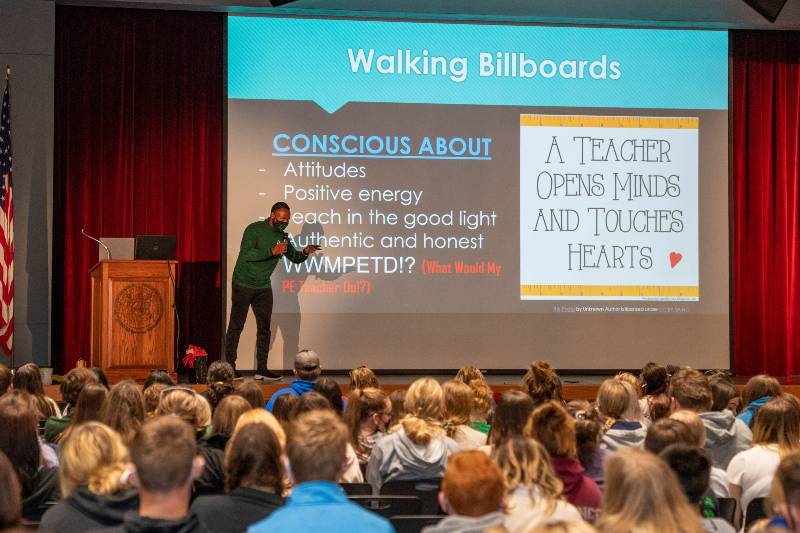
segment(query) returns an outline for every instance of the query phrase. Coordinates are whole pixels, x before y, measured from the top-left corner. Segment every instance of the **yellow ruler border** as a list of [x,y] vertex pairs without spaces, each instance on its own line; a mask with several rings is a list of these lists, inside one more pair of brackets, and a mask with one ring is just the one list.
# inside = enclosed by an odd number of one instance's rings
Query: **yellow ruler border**
[[521,284],[520,289],[520,296],[585,296],[589,297],[600,296],[612,297],[617,296],[629,297],[633,296],[652,297],[699,297],[699,286],[664,286],[642,285],[553,285]]
[[699,129],[699,117],[648,117],[614,116],[564,115],[550,115],[522,114],[520,118],[520,126],[573,127],[625,128],[672,129]]

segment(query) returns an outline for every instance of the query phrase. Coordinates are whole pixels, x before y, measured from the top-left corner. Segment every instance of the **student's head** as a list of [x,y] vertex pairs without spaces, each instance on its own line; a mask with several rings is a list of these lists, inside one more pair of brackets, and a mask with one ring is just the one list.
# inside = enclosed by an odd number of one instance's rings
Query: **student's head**
[[705,425],[700,417],[696,412],[686,409],[682,409],[677,411],[676,411],[669,416],[670,419],[682,422],[686,425],[689,431],[689,441],[684,441],[690,444],[704,448],[706,437]]
[[338,416],[328,409],[308,412],[301,415],[291,423],[287,438],[286,451],[295,483],[298,484],[309,481],[336,481],[344,465],[346,448],[348,439],[347,429]]
[[428,444],[434,438],[444,434],[443,424],[444,406],[444,397],[442,389],[438,382],[431,378],[421,378],[413,382],[406,394],[404,404],[406,415],[400,422],[407,436],[416,444]]
[[260,424],[269,428],[276,436],[282,451],[285,447],[286,443],[286,433],[282,424],[269,412],[262,408],[255,408],[243,413],[238,419],[233,433],[231,438],[234,438],[243,427],[249,424]]
[[210,404],[212,412],[223,399],[234,392],[234,388],[233,381],[235,377],[235,373],[232,366],[228,362],[221,360],[217,360],[210,364],[207,374],[207,387],[205,395]]
[[603,507],[601,517],[597,525],[600,532],[636,531],[675,533],[684,532],[700,532],[700,515],[688,502],[673,471],[659,458],[643,450],[632,448],[624,448],[609,456],[606,463]]
[[790,531],[796,532],[800,532],[800,451],[796,451],[787,455],[782,458],[776,471],[773,482],[773,493],[777,496],[774,503],[776,503],[781,515],[786,519]]
[[707,452],[702,448],[683,443],[675,443],[662,450],[658,455],[672,470],[676,475],[681,486],[690,503],[695,504],[699,503],[709,488],[712,462]]
[[314,390],[326,398],[335,412],[339,414],[343,414],[344,407],[341,388],[337,382],[330,378],[321,378],[314,384]]
[[23,487],[27,487],[31,479],[39,467],[40,450],[37,436],[38,418],[33,399],[27,392],[13,390],[0,397],[0,442],[0,450],[7,456],[15,470],[18,480]]
[[628,408],[630,400],[630,397],[623,383],[616,379],[607,379],[601,385],[598,390],[597,399],[597,407],[601,414],[606,417],[613,420],[621,419]]
[[747,382],[744,387],[742,395],[742,405],[747,406],[752,402],[760,398],[767,396],[772,397],[780,395],[782,391],[781,387],[777,379],[767,375],[761,374],[752,377]]
[[351,370],[349,374],[350,380],[350,390],[372,388],[379,388],[380,386],[377,378],[374,372],[366,366],[362,365]]
[[194,429],[188,423],[174,415],[164,415],[147,420],[132,442],[130,449],[130,456],[136,470],[135,479],[140,491],[157,494],[166,494],[179,490],[186,493],[187,502],[191,489],[191,482],[202,473],[204,462],[197,454]]
[[12,382],[13,377],[10,369],[4,364],[0,363],[0,396],[6,393],[10,386]]
[[392,408],[392,416],[387,427],[391,428],[397,425],[406,414],[404,405],[407,389],[401,388],[393,391],[388,395]]
[[99,382],[107,389],[111,388],[110,387],[107,377],[105,373],[101,368],[93,365],[90,369],[97,377]]
[[589,468],[595,459],[595,454],[601,442],[603,434],[603,425],[600,421],[600,416],[597,410],[588,401],[582,400],[575,400],[568,402],[566,409],[575,420],[576,442],[577,456],[584,468]]
[[309,391],[299,397],[294,405],[290,414],[290,421],[295,419],[301,415],[308,412],[322,410],[328,410],[333,411],[331,404],[326,397],[315,391]]
[[547,362],[540,361],[536,361],[531,363],[526,373],[523,378],[523,382],[527,390],[535,405],[538,405],[550,400],[563,401],[562,385],[560,379],[556,373]]
[[735,414],[739,413],[741,402],[741,396],[736,385],[729,380],[721,377],[713,377],[709,379],[709,384],[711,388],[713,400],[711,411],[721,411],[726,409],[730,410]]
[[644,448],[648,451],[657,455],[665,448],[675,443],[694,444],[690,428],[683,422],[669,418],[664,418],[655,422],[648,427],[647,434],[644,443]]
[[113,385],[107,396],[102,411],[101,421],[119,433],[125,443],[129,444],[145,420],[145,408],[142,394],[134,381],[126,380]]
[[472,408],[471,419],[477,421],[488,421],[492,415],[493,405],[493,396],[492,391],[484,379],[473,379],[467,384],[472,390]]
[[206,415],[205,411],[200,401],[201,397],[191,389],[176,386],[174,387],[167,387],[162,390],[158,406],[156,410],[156,415],[174,415],[183,420],[196,430],[197,433],[202,432],[205,428],[204,419]]
[[505,487],[501,471],[497,465],[485,453],[475,450],[458,452],[448,459],[447,467],[442,481],[439,499],[441,507],[449,514],[473,517],[478,517],[502,510],[505,493]]
[[513,436],[519,436],[524,434],[526,425],[534,407],[534,401],[529,395],[517,390],[508,390],[502,394],[495,408],[490,431],[489,439],[494,447],[499,446],[505,440]]
[[552,457],[575,457],[577,453],[576,444],[575,421],[558,401],[553,400],[541,405],[535,409],[531,415],[527,430],[529,435],[541,443]]
[[787,394],[781,394],[770,399],[755,412],[752,441],[754,445],[777,444],[782,456],[800,448],[800,401],[794,396]]
[[15,390],[24,391],[32,395],[35,400],[37,409],[42,417],[45,418],[58,415],[53,405],[45,395],[39,367],[32,363],[27,363],[19,368],[14,374],[12,383]]
[[348,398],[344,419],[349,431],[351,444],[357,447],[359,434],[363,431],[370,433],[385,431],[391,418],[392,406],[386,395],[382,390],[376,388],[352,389]]
[[281,464],[282,447],[274,431],[264,424],[252,423],[242,426],[230,440],[225,453],[225,470],[226,490],[231,491],[240,487],[256,489],[281,495],[284,489],[283,482],[283,470]]
[[563,489],[563,484],[552,468],[549,455],[545,448],[537,441],[531,438],[519,436],[515,436],[508,439],[495,449],[493,457],[502,471],[507,491],[511,492],[521,486],[529,489],[531,493],[546,499],[557,499],[561,496]]
[[465,365],[459,369],[454,379],[468,385],[474,380],[478,380],[485,383],[485,378],[481,370],[476,367],[472,365]]
[[212,424],[215,433],[228,436],[232,435],[239,417],[252,408],[249,402],[243,397],[234,394],[225,397],[218,405],[213,415]]
[[298,402],[298,397],[292,394],[283,394],[274,399],[272,413],[282,425],[287,426],[291,418],[291,414],[295,406]]
[[104,424],[97,422],[87,422],[72,429],[67,437],[60,443],[59,450],[60,457],[59,476],[62,497],[66,498],[78,487],[85,486],[94,494],[109,495],[115,493],[124,488],[122,481],[122,475],[129,460],[128,451],[118,433]]
[[469,386],[460,381],[452,380],[444,383],[442,387],[444,396],[444,410],[445,426],[449,436],[453,436],[458,426],[468,424],[473,407],[473,391]]
[[670,383],[670,391],[673,402],[672,410],[687,409],[701,413],[709,410],[713,403],[711,389],[704,375],[700,372],[693,369],[686,368],[677,371],[672,377]]
[[263,408],[265,405],[265,399],[262,391],[259,385],[251,378],[245,378],[235,389],[235,393],[248,401],[252,408]]
[[641,387],[638,380],[632,373],[628,372],[618,372],[614,379],[624,383],[627,383],[631,385],[636,396],[637,400],[643,395]]
[[71,406],[75,406],[79,395],[81,391],[87,383],[100,383],[96,374],[87,368],[78,367],[71,370],[64,376],[60,386],[60,391],[64,402]]
[[149,417],[154,416],[158,407],[162,390],[168,387],[168,385],[161,383],[155,383],[143,389],[142,393],[145,409],[146,416]]
[[671,411],[671,399],[667,394],[662,393],[659,394],[648,396],[646,398],[648,409],[649,418],[651,422],[664,418],[669,416]]
[[667,370],[663,365],[649,361],[642,369],[641,374],[641,387],[646,395],[653,395],[665,393],[669,382]]
[[143,390],[147,389],[154,384],[159,383],[168,386],[174,386],[175,384],[173,380],[165,370],[161,369],[152,370],[146,379],[143,386]]
[[85,385],[78,396],[72,416],[70,425],[75,426],[82,423],[90,421],[98,421],[101,419],[102,409],[107,396],[108,391],[105,386],[98,382],[90,382]]
[[0,492],[3,496],[0,500],[0,531],[4,531],[18,525],[21,520],[22,505],[21,494],[21,488],[14,469],[11,463],[4,453],[0,450]]
[[299,351],[295,356],[294,365],[294,375],[301,380],[310,381],[316,381],[319,377],[321,373],[320,361],[318,355],[312,350],[306,350],[308,349]]

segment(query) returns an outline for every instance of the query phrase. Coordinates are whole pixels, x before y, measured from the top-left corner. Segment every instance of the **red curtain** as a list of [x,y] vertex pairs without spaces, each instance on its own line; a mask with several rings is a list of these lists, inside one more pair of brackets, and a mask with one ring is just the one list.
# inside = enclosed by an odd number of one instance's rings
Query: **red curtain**
[[739,376],[764,373],[780,376],[797,374],[800,369],[800,32],[731,31],[732,81],[732,160],[733,318],[734,367]]
[[204,347],[211,357],[219,357],[221,313],[220,293],[222,156],[224,84],[223,74],[224,14],[210,13],[56,6],[54,213],[53,319],[52,354],[55,368],[66,371],[74,366],[78,357],[89,354],[89,269],[97,262],[97,244],[81,236],[81,227],[94,236],[131,237],[140,234],[168,234],[177,236],[177,258],[180,262],[177,296],[181,351],[188,342]]

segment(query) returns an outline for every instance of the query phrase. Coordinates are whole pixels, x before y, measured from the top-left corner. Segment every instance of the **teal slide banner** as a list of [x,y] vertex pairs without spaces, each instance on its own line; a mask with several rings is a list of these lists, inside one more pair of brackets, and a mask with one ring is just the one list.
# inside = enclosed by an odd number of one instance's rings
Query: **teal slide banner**
[[331,114],[349,102],[634,108],[727,110],[728,104],[728,36],[726,31],[605,28],[417,22],[397,22],[308,18],[228,16],[228,98],[237,99],[312,101]]

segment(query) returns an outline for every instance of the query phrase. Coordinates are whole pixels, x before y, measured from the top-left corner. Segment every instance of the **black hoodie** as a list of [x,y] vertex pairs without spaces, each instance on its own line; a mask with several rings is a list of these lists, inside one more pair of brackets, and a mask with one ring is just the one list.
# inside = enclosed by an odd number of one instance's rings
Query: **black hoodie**
[[55,468],[40,467],[36,472],[23,486],[22,516],[29,522],[38,522],[44,513],[52,505],[60,499],[60,490],[58,482],[58,470]]
[[192,513],[181,519],[177,520],[165,520],[139,516],[138,512],[133,511],[126,514],[123,523],[115,527],[95,530],[95,533],[205,533],[206,531],[200,523],[196,515]]
[[281,497],[260,490],[243,487],[238,487],[228,494],[209,496],[201,496],[194,501],[191,507],[191,511],[197,514],[202,524],[209,532],[222,533],[244,532],[251,525],[267,517],[284,503]]
[[87,487],[83,486],[76,489],[66,498],[47,511],[42,518],[40,528],[51,533],[68,533],[74,531],[85,531],[91,529],[121,525],[127,512],[138,509],[139,501],[138,492],[133,490],[113,495],[101,495],[90,492]]

